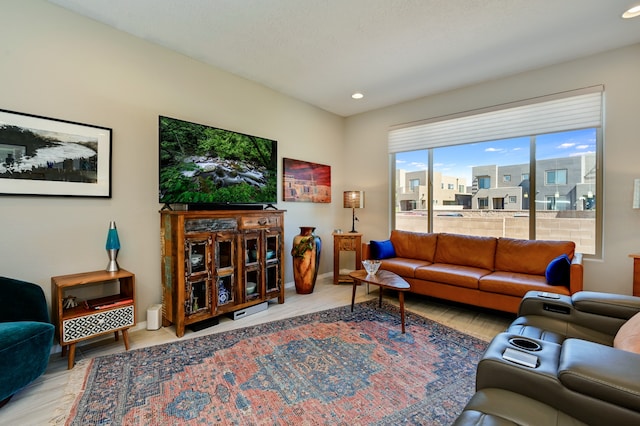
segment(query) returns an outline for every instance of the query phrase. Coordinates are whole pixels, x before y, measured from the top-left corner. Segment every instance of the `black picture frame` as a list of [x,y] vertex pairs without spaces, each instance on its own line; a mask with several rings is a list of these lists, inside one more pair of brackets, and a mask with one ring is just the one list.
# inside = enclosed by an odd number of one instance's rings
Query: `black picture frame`
[[112,130],[109,128],[0,109],[0,195],[70,196],[111,198],[111,156]]

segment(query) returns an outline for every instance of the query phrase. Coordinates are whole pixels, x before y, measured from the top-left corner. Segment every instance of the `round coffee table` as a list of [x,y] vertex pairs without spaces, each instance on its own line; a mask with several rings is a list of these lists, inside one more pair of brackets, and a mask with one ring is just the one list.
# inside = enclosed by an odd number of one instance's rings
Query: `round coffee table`
[[353,286],[351,306],[351,311],[353,312],[355,300],[356,288],[359,282],[363,282],[380,286],[379,295],[379,306],[381,306],[383,288],[392,289],[398,291],[398,296],[400,309],[402,333],[405,334],[405,321],[404,298],[404,293],[410,289],[410,285],[403,278],[392,272],[384,270],[379,270],[375,275],[370,275],[364,270],[357,270],[348,274],[353,280]]

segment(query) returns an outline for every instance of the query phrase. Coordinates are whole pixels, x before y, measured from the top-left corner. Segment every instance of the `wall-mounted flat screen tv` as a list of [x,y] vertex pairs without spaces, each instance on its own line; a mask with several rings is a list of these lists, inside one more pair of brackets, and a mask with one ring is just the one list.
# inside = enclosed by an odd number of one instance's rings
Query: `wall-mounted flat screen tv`
[[188,204],[190,210],[203,206],[210,208],[239,205],[273,204],[277,202],[277,141],[168,117],[159,116],[159,202],[165,204]]

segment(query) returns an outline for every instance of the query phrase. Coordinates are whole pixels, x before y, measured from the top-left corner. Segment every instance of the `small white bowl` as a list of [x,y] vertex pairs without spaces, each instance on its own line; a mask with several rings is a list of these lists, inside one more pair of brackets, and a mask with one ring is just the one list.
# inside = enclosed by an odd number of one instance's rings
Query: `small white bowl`
[[362,262],[363,266],[367,272],[368,275],[375,275],[380,267],[382,261],[378,260],[363,260]]

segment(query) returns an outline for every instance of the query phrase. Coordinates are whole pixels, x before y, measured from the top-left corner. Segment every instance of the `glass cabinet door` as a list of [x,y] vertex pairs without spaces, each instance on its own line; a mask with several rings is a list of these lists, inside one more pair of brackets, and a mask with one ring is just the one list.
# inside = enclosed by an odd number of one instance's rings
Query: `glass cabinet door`
[[248,232],[244,234],[243,243],[245,266],[257,265],[261,261],[262,257],[260,239],[260,232]]
[[236,248],[235,244],[236,238],[236,233],[224,232],[215,235],[214,240],[215,261],[214,262],[214,273],[216,285],[214,298],[218,310],[225,307],[230,307],[236,304],[238,299],[236,284],[236,263],[235,259],[236,253]]
[[211,296],[211,236],[190,238],[185,241],[185,297],[184,304],[186,317],[202,313],[206,314],[212,311]]
[[188,277],[201,274],[206,274],[210,271],[211,253],[211,237],[201,239],[189,239],[185,241],[185,275]]
[[211,311],[211,301],[210,297],[211,293],[211,280],[207,279],[201,279],[203,280],[192,281],[186,280],[185,299],[185,315],[188,316],[194,315],[198,313],[207,313]]
[[235,257],[235,251],[234,238],[233,234],[219,234],[215,236],[215,268],[218,270],[222,270],[233,269],[235,264],[234,255]]
[[220,308],[227,306],[231,306],[235,304],[236,300],[235,291],[235,281],[233,275],[226,275],[224,276],[218,276],[216,280],[217,284],[216,286],[217,300],[217,307]]
[[278,262],[281,257],[280,250],[280,234],[272,231],[266,231],[265,240],[265,244],[266,248],[265,252],[265,256],[267,263]]
[[265,290],[267,294],[279,291],[282,284],[280,281],[281,276],[280,272],[281,264],[281,235],[279,231],[267,230],[265,236],[265,256],[266,260],[265,271]]
[[279,270],[280,266],[278,263],[274,263],[266,266],[266,270],[265,283],[266,289],[266,293],[276,292],[280,290],[280,274]]
[[246,268],[245,271],[244,290],[245,288],[245,301],[250,301],[261,297],[260,270],[257,268]]
[[264,262],[264,256],[262,236],[262,232],[258,231],[250,231],[244,233],[242,242],[244,263],[243,268],[244,273],[243,280],[244,295],[243,296],[243,302],[248,302],[262,296],[262,287],[260,269],[261,262]]

